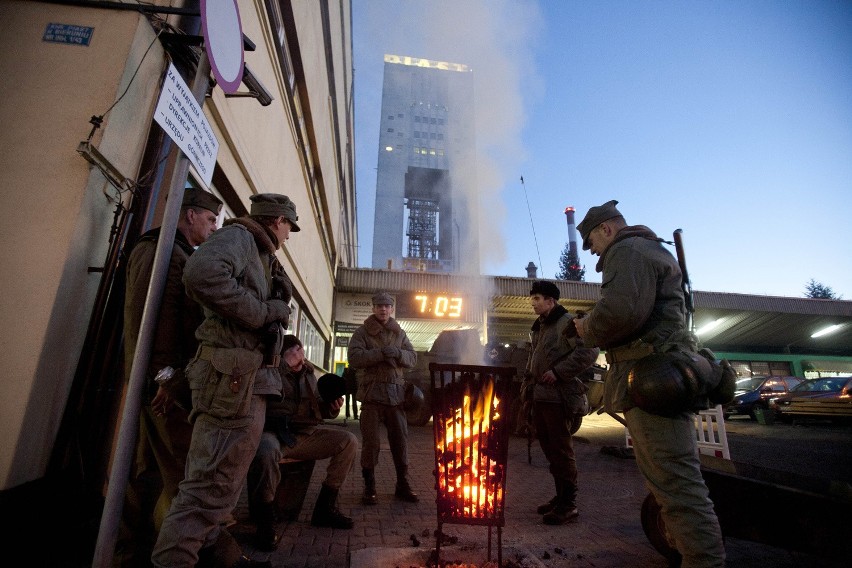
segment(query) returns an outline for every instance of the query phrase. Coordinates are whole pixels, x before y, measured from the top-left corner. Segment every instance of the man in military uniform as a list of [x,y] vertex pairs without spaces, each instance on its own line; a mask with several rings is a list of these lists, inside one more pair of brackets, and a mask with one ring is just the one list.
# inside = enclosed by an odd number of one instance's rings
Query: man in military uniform
[[408,478],[407,431],[407,418],[403,407],[405,392],[404,370],[416,366],[416,355],[410,340],[392,316],[394,300],[387,292],[379,292],[372,297],[372,314],[354,332],[349,342],[348,355],[350,366],[359,370],[357,400],[361,402],[360,423],[363,444],[361,462],[365,486],[363,500],[364,504],[376,504],[378,500],[376,490],[374,470],[378,462],[379,450],[379,425],[384,424],[387,430],[388,439],[397,477],[395,498],[410,502],[418,502],[418,496],[412,491]]
[[530,290],[531,307],[538,316],[531,329],[532,346],[522,388],[525,398],[532,398],[535,431],[543,451],[550,465],[550,472],[554,479],[556,494],[550,501],[538,507],[537,512],[542,515],[544,524],[559,525],[576,521],[578,514],[576,503],[578,474],[572,439],[577,424],[588,411],[587,388],[578,376],[592,366],[598,355],[598,350],[584,347],[575,330],[572,316],[558,302],[560,294],[558,287],[550,281],[535,281]]
[[278,367],[284,330],[288,322],[292,285],[276,257],[276,250],[287,241],[291,232],[300,231],[295,205],[287,196],[267,193],[251,196],[250,216],[230,220],[194,253],[186,264],[183,279],[188,295],[204,307],[205,318],[196,333],[200,348],[185,370],[192,392],[192,409],[190,417],[194,424],[185,477],[161,529],[152,557],[153,565],[165,568],[200,565],[246,565],[251,562],[239,554],[239,548],[223,528],[237,502],[250,464],[256,452],[264,425],[267,397],[281,398],[282,385]]
[[634,405],[629,394],[628,375],[637,361],[651,354],[676,350],[695,351],[697,340],[686,327],[686,308],[682,285],[682,275],[678,262],[649,228],[641,225],[628,226],[613,200],[600,206],[592,207],[578,227],[583,239],[583,249],[600,256],[595,270],[604,274],[601,298],[587,317],[574,321],[577,331],[587,345],[604,348],[610,366],[605,382],[605,409],[610,412],[623,412],[632,438],[637,465],[660,506],[667,529],[681,555],[683,568],[725,566],[725,552],[719,525],[700,470],[693,414],[685,410],[668,417],[650,413]]
[[[206,241],[216,229],[222,202],[213,194],[197,188],[187,188],[184,193],[163,293],[152,341],[150,358],[145,374],[145,383],[133,472],[127,491],[122,518],[122,530],[117,549],[117,555],[122,565],[147,566],[157,533],[183,478],[192,431],[188,418],[190,405],[189,388],[183,369],[195,353],[198,344],[194,334],[203,317],[200,306],[186,295],[182,280],[184,266],[196,247]],[[142,235],[133,247],[128,259],[124,311],[125,361],[126,377],[130,376],[161,228],[155,228]],[[154,380],[160,370],[172,370],[171,378],[161,383]],[[159,495],[150,495],[155,486]]]
[[248,495],[250,506],[257,523],[256,542],[259,549],[270,551],[277,547],[278,537],[274,527],[276,491],[281,480],[280,461],[284,458],[299,460],[321,460],[329,458],[326,474],[310,520],[312,526],[351,529],[354,521],[337,510],[337,499],[339,491],[353,465],[357,451],[357,437],[346,429],[322,425],[323,418],[336,418],[343,403],[343,397],[326,401],[321,397],[313,366],[306,360],[302,342],[295,335],[285,335],[283,341],[280,370],[283,384],[283,397],[280,401],[270,400],[267,405],[265,425],[259,447],[248,473]]

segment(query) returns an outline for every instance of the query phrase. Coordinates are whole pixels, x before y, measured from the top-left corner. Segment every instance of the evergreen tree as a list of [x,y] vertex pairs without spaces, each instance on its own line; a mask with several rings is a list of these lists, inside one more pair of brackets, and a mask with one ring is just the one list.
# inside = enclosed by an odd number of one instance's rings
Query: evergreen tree
[[572,281],[584,281],[585,277],[585,267],[580,265],[579,259],[576,253],[572,253],[570,249],[570,242],[565,245],[559,261],[559,271],[556,275],[557,279]]
[[831,287],[811,279],[806,285],[805,297],[819,299],[841,299],[841,297],[834,293],[833,289]]

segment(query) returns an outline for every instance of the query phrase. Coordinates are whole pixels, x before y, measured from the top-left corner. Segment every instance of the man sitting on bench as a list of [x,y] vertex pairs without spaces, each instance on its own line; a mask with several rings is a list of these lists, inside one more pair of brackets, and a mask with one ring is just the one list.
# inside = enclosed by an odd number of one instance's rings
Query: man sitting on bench
[[287,335],[283,337],[282,358],[279,368],[283,385],[283,397],[281,401],[268,400],[266,422],[259,446],[248,473],[248,499],[257,524],[256,545],[261,550],[272,551],[277,547],[279,535],[275,532],[275,494],[281,479],[279,464],[282,459],[303,460],[318,460],[330,458],[325,479],[313,511],[311,522],[313,526],[349,529],[353,527],[352,519],[342,514],[337,507],[338,492],[352,467],[357,451],[357,439],[354,434],[341,428],[322,425],[323,418],[333,418],[337,416],[343,403],[342,397],[327,401],[321,398],[312,365],[306,360],[302,344],[295,335]]

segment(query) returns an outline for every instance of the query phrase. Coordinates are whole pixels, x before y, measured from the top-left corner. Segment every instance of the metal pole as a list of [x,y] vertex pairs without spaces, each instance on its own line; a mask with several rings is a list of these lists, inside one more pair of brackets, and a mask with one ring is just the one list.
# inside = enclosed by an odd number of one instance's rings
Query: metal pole
[[[161,302],[174,242],[190,161],[175,144],[174,148],[178,153],[178,163],[172,175],[159,238],[153,262],[152,274],[141,321],[138,341],[134,355],[121,422],[117,447],[111,471],[93,559],[92,568],[110,568],[112,562],[131,464],[137,438],[142,395],[154,332],[156,318]],[[193,96],[202,106],[209,84],[210,64],[205,50],[201,50],[192,89]]]

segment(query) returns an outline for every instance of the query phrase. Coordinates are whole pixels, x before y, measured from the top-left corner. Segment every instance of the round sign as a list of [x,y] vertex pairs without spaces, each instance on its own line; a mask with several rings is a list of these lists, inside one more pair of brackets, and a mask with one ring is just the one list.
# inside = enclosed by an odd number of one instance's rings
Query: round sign
[[205,42],[205,47],[213,73],[219,85],[225,93],[231,94],[237,91],[242,81],[244,64],[244,49],[240,18],[237,4],[237,0],[201,0],[202,29]]

